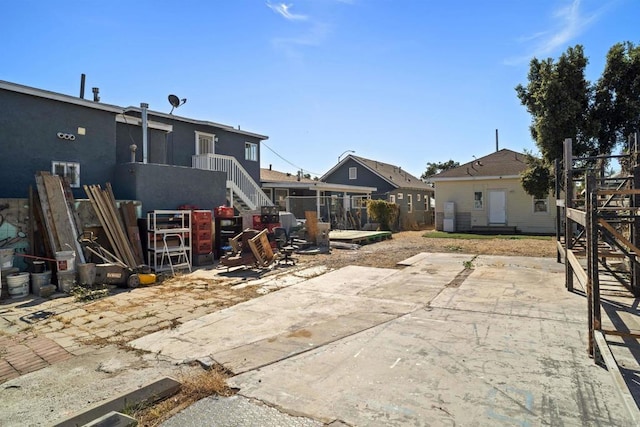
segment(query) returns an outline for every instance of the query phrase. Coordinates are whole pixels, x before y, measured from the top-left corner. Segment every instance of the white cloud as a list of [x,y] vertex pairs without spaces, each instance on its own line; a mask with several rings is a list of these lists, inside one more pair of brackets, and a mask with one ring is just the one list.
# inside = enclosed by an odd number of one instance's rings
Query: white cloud
[[309,18],[305,15],[290,13],[290,9],[294,5],[290,4],[288,5],[284,3],[273,4],[267,1],[266,5],[275,12],[279,14],[288,20],[306,20]]
[[528,61],[534,57],[541,58],[545,58],[565,48],[573,40],[585,32],[590,25],[594,23],[601,14],[604,7],[594,12],[588,14],[582,11],[582,0],[571,0],[568,4],[554,11],[552,15],[553,19],[552,28],[538,32],[532,35],[521,37],[518,41],[522,43],[533,43],[527,54],[505,60],[505,64],[510,65],[519,65]]

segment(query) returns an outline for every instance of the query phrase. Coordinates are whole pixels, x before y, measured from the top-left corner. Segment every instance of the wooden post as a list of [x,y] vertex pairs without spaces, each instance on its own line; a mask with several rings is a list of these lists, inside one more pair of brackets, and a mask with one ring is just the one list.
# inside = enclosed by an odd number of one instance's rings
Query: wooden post
[[[631,289],[635,297],[640,296],[640,267],[637,261],[637,257],[633,256],[631,260],[632,275],[631,276]],[[634,215],[630,230],[630,240],[636,248],[640,243],[640,218],[638,215]],[[640,189],[640,167],[635,163],[633,170],[633,189]],[[634,208],[640,207],[640,195],[635,195],[631,196],[630,204]],[[637,156],[633,156],[635,161]],[[635,208],[634,212],[638,210]]]
[[562,179],[561,163],[560,159],[555,159],[554,164],[555,185],[554,194],[556,213],[556,246],[557,262],[560,263],[562,262],[562,258],[560,250],[558,249],[561,241],[562,223],[561,218],[561,214],[565,211],[563,211],[562,207],[558,206],[557,201],[560,197],[561,191],[561,177]]
[[600,295],[599,290],[598,265],[598,241],[597,237],[598,233],[597,216],[598,202],[596,177],[592,172],[587,175],[585,204],[586,212],[586,221],[585,225],[586,237],[587,263],[587,289],[588,311],[588,352],[590,356],[594,357],[594,331],[601,329]]
[[567,210],[573,207],[573,190],[572,171],[573,167],[572,150],[572,140],[569,138],[564,140],[564,176],[565,198],[565,253],[565,277],[567,290],[571,292],[573,291],[573,270],[570,262],[567,261],[568,252],[573,248],[573,240],[572,231],[573,227],[570,219],[567,215]]

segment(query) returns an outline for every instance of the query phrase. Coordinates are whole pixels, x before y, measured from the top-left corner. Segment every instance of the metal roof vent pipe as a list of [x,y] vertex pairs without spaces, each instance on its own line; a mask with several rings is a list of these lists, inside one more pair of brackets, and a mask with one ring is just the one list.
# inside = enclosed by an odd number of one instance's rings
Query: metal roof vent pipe
[[93,101],[95,102],[99,102],[100,100],[99,93],[99,89],[98,87],[94,87],[92,88],[93,96]]
[[147,110],[149,106],[147,103],[140,103],[141,113],[142,138],[143,162],[145,165],[148,161],[148,137],[147,132],[148,128],[147,119]]

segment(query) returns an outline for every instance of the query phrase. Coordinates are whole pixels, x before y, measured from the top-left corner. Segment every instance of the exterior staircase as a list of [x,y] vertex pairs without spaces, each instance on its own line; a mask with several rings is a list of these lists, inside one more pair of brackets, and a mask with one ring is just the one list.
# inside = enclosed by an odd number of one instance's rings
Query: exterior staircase
[[192,155],[192,167],[200,169],[225,172],[227,175],[226,187],[227,191],[227,197],[232,203],[234,208],[241,212],[250,210],[254,211],[259,210],[261,206],[272,206],[273,203],[260,187],[240,164],[235,157],[215,154]]

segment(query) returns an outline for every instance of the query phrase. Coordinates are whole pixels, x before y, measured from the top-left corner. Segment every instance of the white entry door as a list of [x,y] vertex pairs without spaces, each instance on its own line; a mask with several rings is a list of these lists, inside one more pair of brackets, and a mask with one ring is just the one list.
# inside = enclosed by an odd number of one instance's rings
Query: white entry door
[[489,191],[489,224],[506,224],[506,195],[504,191]]

